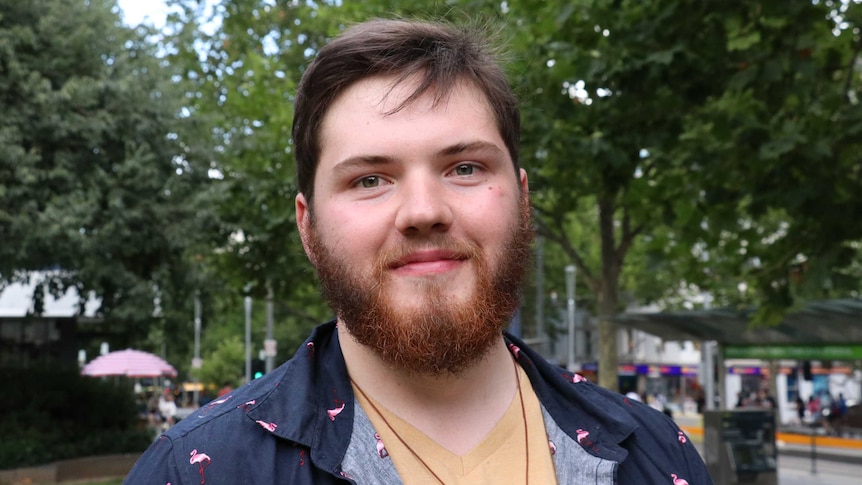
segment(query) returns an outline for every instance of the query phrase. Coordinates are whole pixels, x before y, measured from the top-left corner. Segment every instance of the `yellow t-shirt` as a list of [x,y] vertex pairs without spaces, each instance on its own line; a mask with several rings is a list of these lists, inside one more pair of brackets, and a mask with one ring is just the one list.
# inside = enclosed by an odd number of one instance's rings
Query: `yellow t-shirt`
[[[521,400],[517,392],[508,409],[489,434],[474,448],[464,455],[456,455],[434,441],[409,423],[399,418],[375,401],[376,410],[368,403],[361,392],[354,391],[359,403],[368,416],[405,485],[443,483],[447,485],[464,484],[524,484],[527,472],[527,456],[529,456],[529,484],[556,484],[556,477],[540,404],[523,370],[518,366],[525,413],[522,414]],[[529,454],[525,449],[524,414],[526,415],[529,438]],[[413,453],[399,439],[396,433],[412,448]]]

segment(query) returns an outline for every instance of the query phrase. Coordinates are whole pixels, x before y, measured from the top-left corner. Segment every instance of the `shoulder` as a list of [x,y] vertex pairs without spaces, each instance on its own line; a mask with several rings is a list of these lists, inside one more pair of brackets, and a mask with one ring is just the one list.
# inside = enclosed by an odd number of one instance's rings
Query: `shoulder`
[[249,409],[266,398],[273,390],[272,381],[275,376],[270,379],[261,378],[245,385],[200,407],[167,431],[164,435],[174,443],[185,442],[209,441],[213,443],[220,443],[220,446],[233,446],[242,442],[242,437],[255,428],[255,422],[247,416]]
[[[595,455],[618,463],[618,484],[672,483],[672,475],[694,484],[711,484],[705,464],[689,438],[669,416],[645,404],[594,384],[581,376],[551,364],[516,339],[508,339],[516,348],[513,353],[530,376],[534,390],[556,426],[582,445],[587,442],[587,451]],[[588,439],[580,440],[579,435],[588,436]]]
[[622,411],[627,417],[621,421],[631,420],[635,425],[631,433],[618,444],[627,452],[618,469],[619,484],[638,483],[660,483],[664,480],[671,484],[674,478],[685,480],[689,483],[708,484],[712,483],[703,459],[689,437],[670,416],[642,402],[595,385],[590,384],[581,388],[590,394],[591,398],[600,404],[600,409],[605,409],[610,415]]
[[275,425],[253,418],[250,414],[256,406],[267,400],[278,386],[280,372],[273,372],[204,405],[172,427],[153,443],[137,462],[126,483],[158,484],[173,483],[197,483],[204,479],[212,485],[234,483],[274,483],[276,476],[287,476],[293,479],[290,483],[314,483],[308,477],[316,471],[300,464],[308,459],[308,452],[290,441],[276,437]]

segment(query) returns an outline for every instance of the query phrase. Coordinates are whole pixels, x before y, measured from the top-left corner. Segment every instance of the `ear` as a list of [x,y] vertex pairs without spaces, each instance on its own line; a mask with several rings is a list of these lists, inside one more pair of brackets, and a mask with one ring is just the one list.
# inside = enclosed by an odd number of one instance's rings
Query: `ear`
[[303,193],[298,193],[295,199],[296,223],[304,250],[307,256],[313,265],[316,266],[316,262],[312,253],[309,249],[310,233],[312,231],[311,224],[311,210],[307,201]]
[[529,196],[528,177],[526,172],[522,167],[519,171],[519,180],[523,196],[528,198]]

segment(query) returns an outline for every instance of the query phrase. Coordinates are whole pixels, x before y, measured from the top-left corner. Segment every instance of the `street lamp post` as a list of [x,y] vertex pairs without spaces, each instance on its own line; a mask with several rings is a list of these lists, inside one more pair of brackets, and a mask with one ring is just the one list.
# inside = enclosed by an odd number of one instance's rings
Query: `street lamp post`
[[[194,299],[194,356],[192,364],[192,369],[200,369],[201,365],[200,350],[201,318],[201,304],[199,292],[196,292]],[[193,405],[196,406],[199,401],[199,391],[198,386],[199,380],[196,372],[193,381],[195,385],[193,392]]]
[[568,334],[568,363],[567,367],[569,371],[576,372],[575,351],[575,284],[576,268],[573,264],[565,267],[567,295],[567,312]]
[[271,285],[268,284],[266,302],[266,334],[264,343],[265,359],[265,371],[267,374],[273,371],[274,365],[274,359],[276,355],[276,342],[273,333],[274,328],[273,301],[273,291]]
[[251,365],[251,320],[252,300],[251,296],[246,296],[244,300],[245,308],[245,344],[246,348],[245,357],[245,382],[251,382]]

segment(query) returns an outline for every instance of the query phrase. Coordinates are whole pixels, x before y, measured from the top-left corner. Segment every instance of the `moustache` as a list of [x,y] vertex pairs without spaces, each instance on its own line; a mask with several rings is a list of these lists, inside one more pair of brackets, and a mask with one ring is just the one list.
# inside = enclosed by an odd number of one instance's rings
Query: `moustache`
[[376,266],[382,270],[396,268],[414,262],[421,261],[425,258],[460,260],[467,260],[480,257],[482,251],[477,244],[466,241],[461,241],[445,235],[431,240],[425,240],[421,242],[405,241],[387,249],[380,254]]

